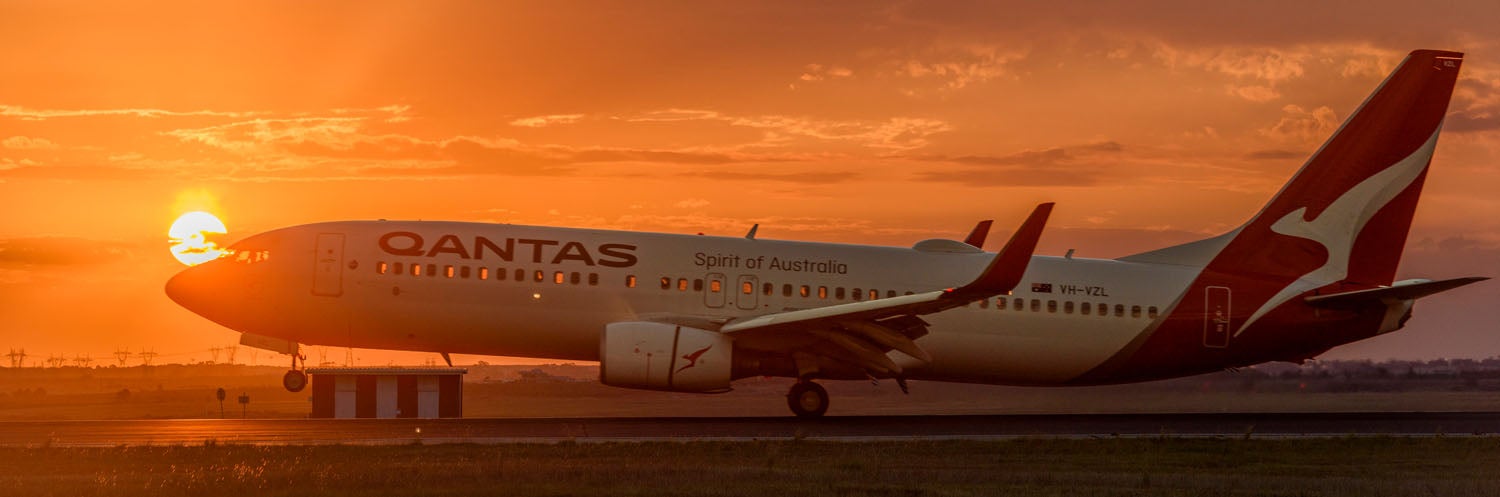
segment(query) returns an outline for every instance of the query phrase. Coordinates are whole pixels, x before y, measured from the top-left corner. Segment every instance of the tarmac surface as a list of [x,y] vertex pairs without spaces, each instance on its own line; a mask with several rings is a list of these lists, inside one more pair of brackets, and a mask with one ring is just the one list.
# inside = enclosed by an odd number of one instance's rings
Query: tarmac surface
[[1144,436],[1273,438],[1350,436],[1500,436],[1500,412],[1355,412],[1347,413],[1249,413],[1006,415],[968,416],[855,416],[806,420],[789,417],[727,418],[510,418],[417,420],[256,419],[61,421],[0,421],[0,447],[100,447],[154,445],[196,445],[208,443],[289,445],[327,444],[502,443],[789,440],[794,439],[845,441],[934,440],[979,440],[1030,437],[1057,438],[1138,437]]

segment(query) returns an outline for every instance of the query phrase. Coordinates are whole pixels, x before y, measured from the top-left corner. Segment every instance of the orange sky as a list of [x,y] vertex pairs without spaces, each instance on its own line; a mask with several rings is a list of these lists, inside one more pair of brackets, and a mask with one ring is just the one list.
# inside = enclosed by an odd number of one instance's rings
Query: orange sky
[[[997,218],[998,239],[1038,201],[1059,202],[1041,252],[1109,258],[1222,232],[1249,217],[1411,48],[1455,49],[1469,53],[1413,230],[1401,275],[1413,277],[1500,276],[1500,33],[1500,3],[1479,0],[1416,7],[1406,2],[1359,2],[1357,7],[1264,1],[1201,12],[1201,2],[1091,2],[1086,6],[881,2],[816,3],[494,2],[161,4],[0,2],[0,311],[0,345],[39,354],[107,356],[118,348],[153,348],[167,361],[206,360],[209,347],[233,344],[236,335],[172,305],[160,287],[179,267],[165,248],[166,227],[183,210],[206,208],[222,217],[234,238],[281,226],[335,219],[422,218],[738,235],[758,221],[761,237],[904,245],[930,237],[961,237],[978,219]],[[1416,358],[1500,356],[1500,284],[1486,283],[1421,302],[1407,331],[1335,350],[1329,357]],[[421,359],[369,353],[367,361]]]

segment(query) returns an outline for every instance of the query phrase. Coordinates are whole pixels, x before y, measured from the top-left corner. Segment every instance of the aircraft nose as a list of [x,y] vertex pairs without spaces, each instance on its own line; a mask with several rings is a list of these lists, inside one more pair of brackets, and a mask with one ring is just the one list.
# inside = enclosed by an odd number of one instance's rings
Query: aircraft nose
[[203,266],[193,266],[185,269],[172,276],[165,284],[165,293],[173,301],[184,308],[195,311],[199,310],[196,304],[203,292]]
[[187,278],[186,274],[194,268],[190,267],[172,276],[167,282],[165,286],[165,292],[168,297],[179,305],[184,305],[183,298],[186,296]]

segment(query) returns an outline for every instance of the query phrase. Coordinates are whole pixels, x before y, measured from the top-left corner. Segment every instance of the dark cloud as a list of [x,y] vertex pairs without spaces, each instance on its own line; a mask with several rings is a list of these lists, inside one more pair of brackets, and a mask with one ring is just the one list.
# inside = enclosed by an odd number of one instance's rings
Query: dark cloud
[[1106,141],[1082,145],[1025,151],[999,156],[985,156],[973,155],[952,157],[944,156],[929,156],[913,157],[918,160],[959,164],[978,167],[918,172],[917,179],[923,181],[960,183],[972,186],[1092,186],[1108,175],[1107,170],[1095,161],[1097,155],[1116,154],[1125,150],[1118,142]]
[[133,257],[132,247],[124,243],[65,237],[36,237],[24,238],[0,239],[0,267],[61,266],[91,265],[109,263]]
[[651,162],[681,164],[724,164],[740,161],[726,154],[718,153],[683,152],[675,151],[647,150],[596,149],[576,152],[567,160],[577,163],[604,162]]
[[850,172],[817,172],[783,173],[734,171],[702,171],[681,174],[677,176],[686,176],[731,181],[770,181],[803,184],[832,184],[848,181],[858,177],[858,173]]
[[1245,154],[1245,158],[1253,160],[1280,160],[1303,159],[1309,155],[1305,152],[1275,149],[1261,150],[1255,151]]
[[1451,132],[1477,132],[1492,131],[1500,128],[1500,114],[1461,111],[1450,113],[1444,121],[1443,130]]

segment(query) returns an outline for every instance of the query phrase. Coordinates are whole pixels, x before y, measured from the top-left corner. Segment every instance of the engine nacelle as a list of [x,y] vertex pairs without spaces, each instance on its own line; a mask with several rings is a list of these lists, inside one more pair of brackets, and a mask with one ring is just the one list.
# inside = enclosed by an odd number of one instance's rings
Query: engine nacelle
[[733,344],[732,339],[721,333],[688,327],[654,322],[620,322],[607,325],[601,339],[600,368],[601,382],[607,385],[631,388],[688,392],[721,392],[730,390]]

